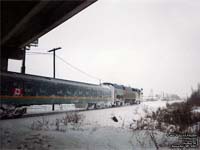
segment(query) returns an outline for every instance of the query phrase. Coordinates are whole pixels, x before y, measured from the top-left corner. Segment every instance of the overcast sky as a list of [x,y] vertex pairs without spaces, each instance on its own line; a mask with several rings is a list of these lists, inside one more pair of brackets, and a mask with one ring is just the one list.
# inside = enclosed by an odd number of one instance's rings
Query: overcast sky
[[[30,49],[31,51],[44,52],[56,47],[61,47],[63,48],[55,53],[71,64],[92,75],[99,78],[104,82],[110,82],[127,85],[138,88],[143,88],[145,95],[149,95],[151,89],[153,89],[154,94],[163,92],[170,93],[175,93],[181,96],[188,96],[191,92],[191,87],[195,88],[200,81],[200,1],[198,0],[100,0],[95,3],[39,39],[39,47]],[[53,58],[52,55],[27,55],[26,68],[26,73],[47,76],[52,76],[52,62]],[[66,65],[57,58],[56,61],[56,77],[72,80],[94,83],[99,83],[99,81],[91,78],[83,74]],[[16,71],[20,70],[21,61],[9,61],[9,70]]]

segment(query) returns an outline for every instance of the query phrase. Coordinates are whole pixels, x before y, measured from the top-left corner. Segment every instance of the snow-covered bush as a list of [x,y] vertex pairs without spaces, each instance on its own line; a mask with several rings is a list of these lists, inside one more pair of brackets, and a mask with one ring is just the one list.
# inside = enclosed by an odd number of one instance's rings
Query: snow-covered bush
[[74,112],[67,112],[64,117],[60,119],[56,119],[55,123],[56,131],[60,131],[64,132],[68,129],[79,130],[81,125],[84,118],[84,116],[79,114],[80,113]]
[[154,115],[155,119],[159,122],[163,122],[167,124],[176,126],[176,131],[179,132],[183,132],[187,131],[189,127],[194,125],[200,121],[200,113],[193,113],[192,111],[192,107],[186,103],[182,102],[184,103],[176,103],[166,106],[168,107],[164,109],[160,109],[156,111]]
[[64,115],[66,116],[62,118],[61,123],[62,123],[66,126],[67,126],[72,129],[75,130],[79,130],[82,123],[84,119],[84,116],[76,112],[68,112]]
[[198,84],[198,86],[197,90],[193,90],[191,95],[187,100],[188,104],[189,104],[193,106],[200,106],[200,84]]
[[130,128],[136,130],[150,130],[156,129],[166,133],[182,133],[186,132],[190,133],[194,133],[200,136],[200,113],[198,112],[193,112],[192,109],[191,105],[187,105],[189,104],[184,102],[182,103],[178,103],[168,104],[166,108],[160,108],[156,111],[151,113],[146,114],[146,116],[136,121],[135,126],[132,123],[130,127]]
[[33,121],[30,128],[33,130],[49,130],[51,125],[50,124],[49,120],[47,118],[43,117],[41,118],[43,119],[35,120]]

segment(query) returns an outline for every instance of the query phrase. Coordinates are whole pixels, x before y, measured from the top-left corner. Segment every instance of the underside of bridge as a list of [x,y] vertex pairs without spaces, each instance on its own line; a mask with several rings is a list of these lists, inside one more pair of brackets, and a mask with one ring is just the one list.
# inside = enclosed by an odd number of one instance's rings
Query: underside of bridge
[[8,59],[15,59],[22,60],[24,55],[24,48],[29,45],[43,35],[70,18],[96,1],[97,0],[25,0],[27,1],[21,0],[4,0],[0,1],[1,9],[1,42],[0,40],[1,48],[0,54],[1,58],[1,71],[6,71],[8,66]]

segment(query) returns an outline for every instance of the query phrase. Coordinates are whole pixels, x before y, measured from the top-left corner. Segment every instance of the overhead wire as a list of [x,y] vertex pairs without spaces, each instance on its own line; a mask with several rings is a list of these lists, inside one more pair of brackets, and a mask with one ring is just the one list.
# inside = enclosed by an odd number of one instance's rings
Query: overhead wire
[[[61,57],[57,55],[55,55],[56,57],[62,61],[65,65],[69,66],[75,70],[91,78],[99,81],[101,85],[101,79],[90,74],[85,72],[85,71],[82,70],[68,62]],[[37,54],[44,55],[53,55],[51,53],[37,52],[26,52],[26,54],[31,55],[39,55]]]
[[53,55],[50,53],[38,52],[27,52],[25,53],[29,55],[30,54],[35,54],[48,55]]
[[85,72],[86,71],[83,71],[77,67],[76,67],[62,58],[60,56],[56,55],[55,54],[56,57],[62,61],[62,62],[76,70],[89,77],[99,81],[100,83],[101,81],[101,79],[90,74]]

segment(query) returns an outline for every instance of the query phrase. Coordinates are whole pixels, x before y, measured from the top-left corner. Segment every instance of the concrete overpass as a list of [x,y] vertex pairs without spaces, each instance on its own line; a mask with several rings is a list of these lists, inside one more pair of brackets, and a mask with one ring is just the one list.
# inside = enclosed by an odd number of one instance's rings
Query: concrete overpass
[[1,71],[6,71],[8,66],[8,59],[15,59],[22,60],[24,55],[24,48],[32,42],[36,40],[43,35],[70,18],[93,3],[98,0],[25,0],[27,1],[21,0],[4,0],[0,1],[1,9],[1,39],[0,43],[1,47],[0,53],[1,59]]

